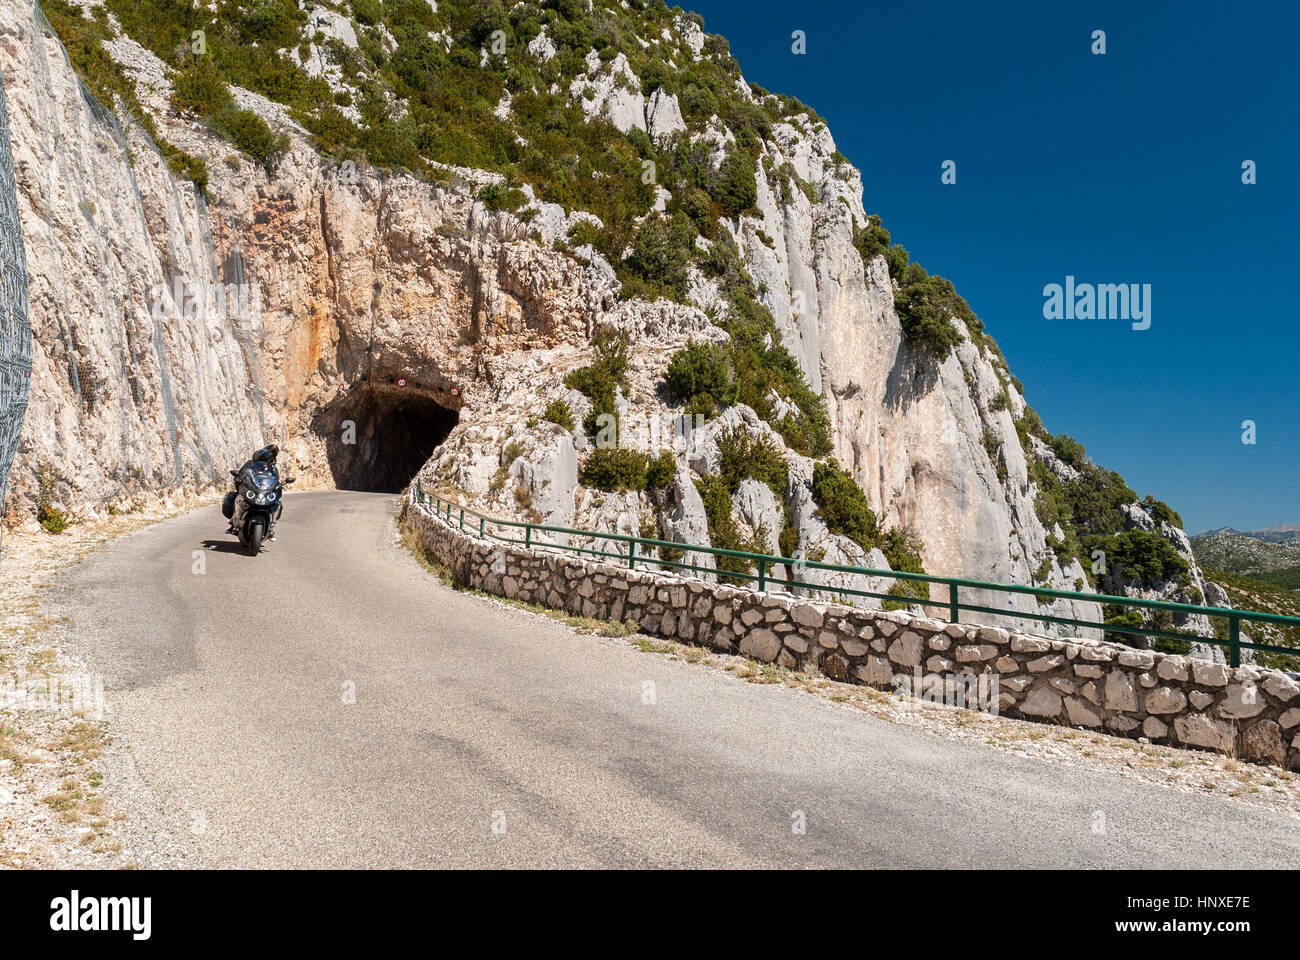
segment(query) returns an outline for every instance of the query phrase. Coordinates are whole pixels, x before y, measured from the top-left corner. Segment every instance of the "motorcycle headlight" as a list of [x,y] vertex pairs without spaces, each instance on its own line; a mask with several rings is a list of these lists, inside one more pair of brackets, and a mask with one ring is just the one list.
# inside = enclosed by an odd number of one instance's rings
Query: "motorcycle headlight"
[[252,490],[245,490],[245,496],[248,500],[252,500],[256,497]]

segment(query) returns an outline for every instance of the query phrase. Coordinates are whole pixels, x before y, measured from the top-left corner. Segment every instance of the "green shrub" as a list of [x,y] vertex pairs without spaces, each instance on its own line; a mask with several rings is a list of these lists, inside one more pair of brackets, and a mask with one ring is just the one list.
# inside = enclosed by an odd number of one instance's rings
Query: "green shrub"
[[668,221],[661,217],[646,220],[633,237],[629,254],[619,264],[619,277],[623,284],[622,297],[663,298],[680,302],[685,300],[689,281],[690,254],[693,232],[685,220],[679,218]]
[[173,84],[172,102],[179,109],[191,111],[205,117],[210,117],[218,113],[233,101],[227,85],[216,70],[211,59],[207,57],[198,57],[193,64],[178,73]]
[[660,452],[656,457],[650,459],[646,471],[646,489],[664,489],[672,485],[676,477],[677,465],[674,455],[669,451],[665,450]]
[[[790,448],[807,456],[823,456],[831,450],[830,429],[823,398],[810,389],[796,361],[782,344],[772,313],[755,299],[752,281],[740,265],[733,246],[720,240],[713,245],[711,263],[730,305],[728,313],[719,323],[731,336],[724,345],[690,344],[672,357],[666,377],[673,392],[684,401],[688,413],[712,416],[718,407],[744,403],[775,428]],[[796,412],[777,419],[773,395],[793,406]]]
[[62,534],[69,524],[69,515],[64,511],[52,505],[57,492],[58,479],[51,465],[41,463],[37,469],[37,520],[49,533]]
[[733,395],[733,388],[730,363],[727,347],[715,344],[694,341],[672,356],[665,374],[665,382],[674,395],[686,401],[701,395],[708,395],[712,400],[724,402]]
[[875,257],[886,253],[890,247],[891,239],[889,231],[882,226],[880,216],[872,214],[868,216],[868,221],[865,227],[855,230],[854,235],[854,245],[858,251],[865,266],[869,264]]
[[1171,509],[1168,505],[1151,495],[1147,495],[1142,499],[1141,504],[1143,508],[1157,523],[1165,522],[1182,530],[1183,524],[1180,515]]
[[156,142],[170,169],[176,174],[190,179],[198,189],[206,194],[209,178],[209,171],[205,160],[183,151],[159,137]]
[[60,509],[45,506],[38,509],[37,518],[40,525],[50,533],[57,534],[64,532],[69,524],[68,514]]
[[784,526],[778,537],[778,547],[782,557],[793,558],[798,548],[798,533],[797,528],[792,522]]
[[595,439],[600,427],[600,417],[605,416],[617,417],[617,389],[626,386],[626,374],[630,353],[626,335],[607,331],[600,331],[594,341],[595,359],[591,365],[570,371],[565,378],[566,385],[587,396],[592,402],[592,408],[584,424],[587,433]]
[[[732,515],[732,494],[720,476],[710,475],[694,482],[703,502],[708,524],[710,543],[715,548],[748,552],[765,552],[762,543],[756,538],[744,539]],[[743,558],[723,556],[714,556],[719,575],[719,582],[738,584],[748,582],[745,578],[734,574],[752,574],[755,568],[752,562]]]
[[527,202],[527,196],[520,190],[501,183],[493,183],[485,186],[478,192],[478,197],[490,211],[499,211],[514,212]]
[[[1145,626],[1145,620],[1143,615],[1139,610],[1123,608],[1115,605],[1107,605],[1103,612],[1105,625],[1138,628]],[[1141,635],[1118,631],[1106,631],[1103,638],[1112,642],[1116,642],[1131,646],[1140,641]]]
[[1107,568],[1123,581],[1149,586],[1161,581],[1175,580],[1186,575],[1190,569],[1187,560],[1173,548],[1171,544],[1157,533],[1151,531],[1129,530],[1109,535],[1095,535],[1082,537],[1083,548],[1090,554],[1097,549],[1105,552]]
[[293,115],[312,135],[317,147],[321,152],[334,156],[345,156],[353,152],[352,147],[358,140],[359,131],[355,124],[334,105],[326,104],[320,106],[313,112],[295,111]]
[[228,105],[211,119],[214,128],[230,140],[241,150],[272,173],[288,146],[287,136],[275,134],[263,119],[251,110],[238,109],[232,105]]
[[[879,537],[878,547],[882,550],[893,571],[921,574],[926,573],[921,556],[922,546],[913,534],[892,528]],[[914,599],[929,600],[929,584],[925,581],[908,580],[900,579],[895,581],[889,592],[894,595]]]
[[710,183],[709,192],[724,214],[734,219],[757,204],[756,161],[746,150],[737,148],[732,150],[723,161],[715,179]]
[[1022,448],[1028,456],[1033,448],[1030,436],[1036,437],[1046,442],[1050,437],[1039,416],[1033,408],[1026,405],[1020,419],[1015,422],[1016,429]]
[[646,454],[618,447],[607,447],[594,449],[584,462],[580,474],[580,481],[584,485],[607,491],[636,491],[646,489],[648,458]]
[[905,248],[899,244],[894,244],[889,249],[886,254],[890,277],[897,281],[901,281],[905,275],[909,265],[909,256]]
[[370,26],[382,22],[383,14],[383,6],[381,0],[351,0],[351,6],[355,17],[359,24]]
[[1049,446],[1060,460],[1067,465],[1077,469],[1083,469],[1087,463],[1085,450],[1082,444],[1074,438],[1067,435],[1063,434],[1051,438],[1047,441]]
[[549,403],[543,414],[543,419],[560,426],[569,432],[574,429],[575,423],[572,410],[567,402],[561,398],[557,398]]
[[734,494],[744,479],[755,479],[765,484],[773,491],[779,504],[785,500],[788,477],[788,465],[780,448],[765,435],[754,435],[741,428],[734,428],[724,432],[718,437],[719,461],[718,474],[729,492]]
[[[909,270],[909,280],[895,295],[895,305],[903,331],[910,342],[942,360],[963,337],[950,319],[953,315],[961,316],[963,312],[958,304],[966,304],[956,293],[950,282],[938,276],[927,276],[913,281]],[[969,306],[963,311],[969,313]]]
[[824,522],[831,532],[847,536],[867,551],[876,546],[878,533],[877,520],[866,499],[865,495],[849,474],[841,470],[835,460],[814,464],[812,495]]

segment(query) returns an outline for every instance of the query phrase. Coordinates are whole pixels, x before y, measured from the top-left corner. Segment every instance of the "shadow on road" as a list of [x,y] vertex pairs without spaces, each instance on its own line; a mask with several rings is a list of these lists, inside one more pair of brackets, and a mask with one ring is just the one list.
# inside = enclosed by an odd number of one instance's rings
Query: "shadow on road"
[[203,547],[214,552],[246,554],[247,552],[246,548],[236,540],[218,540],[206,539],[201,542]]

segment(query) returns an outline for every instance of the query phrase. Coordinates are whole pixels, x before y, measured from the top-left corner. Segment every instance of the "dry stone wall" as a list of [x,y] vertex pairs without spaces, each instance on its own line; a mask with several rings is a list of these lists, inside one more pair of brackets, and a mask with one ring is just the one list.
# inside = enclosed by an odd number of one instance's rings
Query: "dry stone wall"
[[586,617],[634,622],[646,632],[800,670],[816,670],[837,680],[922,692],[921,683],[990,691],[988,707],[1004,715],[1218,752],[1300,770],[1300,684],[1293,675],[1250,665],[1234,669],[1223,664],[1099,641],[1050,639],[995,627],[945,622],[902,612],[873,611],[624,566],[545,549],[528,549],[477,537],[477,530],[460,530],[412,499],[405,516],[431,556],[451,570],[460,583],[500,596],[543,605]]

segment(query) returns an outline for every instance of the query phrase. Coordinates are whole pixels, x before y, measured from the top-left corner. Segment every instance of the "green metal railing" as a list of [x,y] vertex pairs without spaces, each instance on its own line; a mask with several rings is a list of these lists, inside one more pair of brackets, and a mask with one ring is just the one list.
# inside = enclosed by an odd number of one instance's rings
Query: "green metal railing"
[[[1261,612],[1061,590],[824,563],[800,558],[791,558],[626,535],[500,519],[479,512],[437,494],[429,494],[417,482],[415,499],[452,526],[464,530],[467,517],[479,537],[531,548],[547,548],[625,562],[632,569],[639,560],[645,565],[712,574],[753,583],[760,592],[774,585],[846,596],[866,597],[908,605],[941,608],[949,622],[959,622],[962,611],[1186,642],[1199,642],[1227,648],[1231,665],[1240,666],[1241,649],[1300,657],[1300,649],[1241,640],[1241,621],[1300,627],[1300,618]],[[1145,609],[1222,618],[1227,623],[1227,640],[1146,626],[1139,627],[1006,609],[969,602],[971,591],[1028,595],[1040,599],[1096,602],[1128,609]],[[807,582],[773,576],[775,569],[783,566],[789,569],[810,569],[896,581],[908,580],[946,588],[946,597],[938,600]],[[721,570],[684,561],[692,553],[744,561],[756,570]],[[614,551],[537,539],[538,534],[569,536],[614,543]],[[645,548],[682,552],[682,561],[647,555]],[[522,537],[504,535],[488,529],[489,525],[522,532]]]

